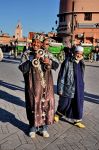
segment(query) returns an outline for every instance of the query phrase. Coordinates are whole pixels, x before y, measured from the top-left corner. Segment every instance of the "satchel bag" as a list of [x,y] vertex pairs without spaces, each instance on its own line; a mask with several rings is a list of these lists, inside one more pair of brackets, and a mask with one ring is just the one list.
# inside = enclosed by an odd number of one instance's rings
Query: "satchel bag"
[[24,74],[28,72],[29,72],[30,68],[30,61],[28,59],[27,61],[19,65],[19,67],[18,67],[20,71]]

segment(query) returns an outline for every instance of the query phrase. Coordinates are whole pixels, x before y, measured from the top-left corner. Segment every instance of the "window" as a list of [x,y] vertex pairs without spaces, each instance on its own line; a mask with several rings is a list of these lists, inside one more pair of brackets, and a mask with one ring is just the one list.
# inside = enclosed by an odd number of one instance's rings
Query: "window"
[[84,20],[87,21],[87,20],[91,21],[92,19],[92,13],[88,12],[87,11],[84,15]]

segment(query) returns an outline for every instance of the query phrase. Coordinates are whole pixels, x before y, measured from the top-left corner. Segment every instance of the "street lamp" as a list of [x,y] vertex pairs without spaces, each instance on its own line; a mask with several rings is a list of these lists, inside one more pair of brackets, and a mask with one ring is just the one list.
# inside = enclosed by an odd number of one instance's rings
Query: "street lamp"
[[74,25],[74,1],[72,1],[72,10],[71,23],[71,48],[73,45],[73,37]]
[[77,26],[77,15],[74,11],[75,2],[73,0],[72,3],[72,11],[71,24],[71,48],[73,45],[74,38],[73,40],[74,36],[74,31]]

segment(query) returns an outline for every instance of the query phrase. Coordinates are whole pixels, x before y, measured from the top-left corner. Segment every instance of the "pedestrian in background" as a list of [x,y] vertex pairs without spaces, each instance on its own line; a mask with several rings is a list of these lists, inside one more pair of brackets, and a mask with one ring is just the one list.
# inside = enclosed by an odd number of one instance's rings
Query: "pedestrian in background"
[[79,46],[78,45],[75,49],[74,54],[72,57],[69,57],[65,59],[61,66],[58,77],[57,86],[57,91],[59,95],[59,101],[56,113],[54,119],[58,122],[60,118],[64,115],[65,116],[70,120],[70,118],[73,122],[75,126],[82,128],[86,127],[85,126],[82,122],[83,111],[84,95],[84,71],[85,67],[83,59],[83,47]]
[[1,47],[0,49],[0,61],[2,61],[3,57],[3,53]]
[[96,46],[94,52],[94,61],[98,61],[99,57],[98,59],[99,55],[99,47]]
[[[45,54],[47,54],[45,55],[45,58],[47,55],[51,60],[53,60],[53,62],[51,66],[52,67],[52,69],[55,69],[56,68],[57,69],[59,65],[59,62],[57,58],[52,53],[49,52],[49,46],[50,46],[49,38],[45,38],[42,43],[42,48],[43,49]],[[45,59],[46,59],[46,58]]]
[[64,50],[65,55],[65,59],[71,56],[72,54],[71,48],[67,47],[64,47],[63,52]]
[[[21,67],[26,61],[28,65],[25,65],[28,67],[25,67],[25,72],[23,73],[25,82],[25,91],[26,109],[27,117],[29,121],[30,129],[30,130],[29,134],[31,138],[35,138],[36,132],[40,132],[43,136],[44,137],[49,137],[49,134],[47,130],[47,125],[49,125],[53,124],[54,120],[54,108],[55,102],[54,97],[53,80],[52,76],[51,67],[53,63],[57,64],[58,63],[54,61],[53,58],[50,58],[48,53],[45,54],[45,50],[41,49],[42,44],[40,40],[38,39],[34,39],[32,43],[32,49],[23,53],[22,60],[20,67]],[[57,69],[55,64],[54,70],[55,69]],[[48,44],[49,46],[49,43]],[[58,65],[57,66],[58,68]]]

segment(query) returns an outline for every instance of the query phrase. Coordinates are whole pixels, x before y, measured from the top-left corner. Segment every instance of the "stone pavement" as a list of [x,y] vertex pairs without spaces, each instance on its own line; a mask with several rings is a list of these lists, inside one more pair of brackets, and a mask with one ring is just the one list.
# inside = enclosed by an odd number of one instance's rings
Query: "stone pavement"
[[[0,72],[0,81],[1,79],[0,86],[0,150],[52,150],[99,150],[99,88],[97,89],[98,93],[98,94],[94,99],[96,100],[91,99],[92,95],[87,93],[89,92],[86,89],[84,108],[84,113],[83,122],[85,123],[86,127],[87,128],[83,129],[78,128],[67,122],[65,118],[64,118],[58,122],[60,123],[54,123],[53,125],[49,126],[48,130],[50,135],[50,137],[46,139],[39,135],[38,136],[37,134],[35,139],[31,139],[28,135],[28,122],[26,116],[25,108],[24,95],[24,88],[23,84],[19,86],[18,76],[21,76],[19,72],[17,75],[17,71],[13,71],[14,76],[16,73],[16,76],[13,80],[12,76],[10,79],[10,73],[12,68],[14,69],[16,65],[17,64],[13,64],[11,69],[9,66],[9,71],[5,74]],[[95,63],[86,63],[86,65],[90,67],[94,66],[94,64]],[[57,108],[58,97],[55,93],[56,105]],[[90,74],[89,72],[86,78],[86,81],[90,78]],[[96,72],[98,68],[98,74],[99,72],[99,65],[95,64],[97,66],[96,70]],[[94,88],[90,89],[91,87],[86,88],[91,92],[92,89],[94,90]],[[4,67],[9,64],[2,62]],[[6,79],[9,75],[9,82],[7,78],[4,82],[4,76]],[[15,80],[18,78],[17,81],[10,82],[10,81]],[[3,67],[3,71],[5,72],[5,70]],[[90,68],[87,68],[87,72]],[[97,82],[98,82],[99,85],[99,79]],[[55,79],[54,82],[56,82]]]

